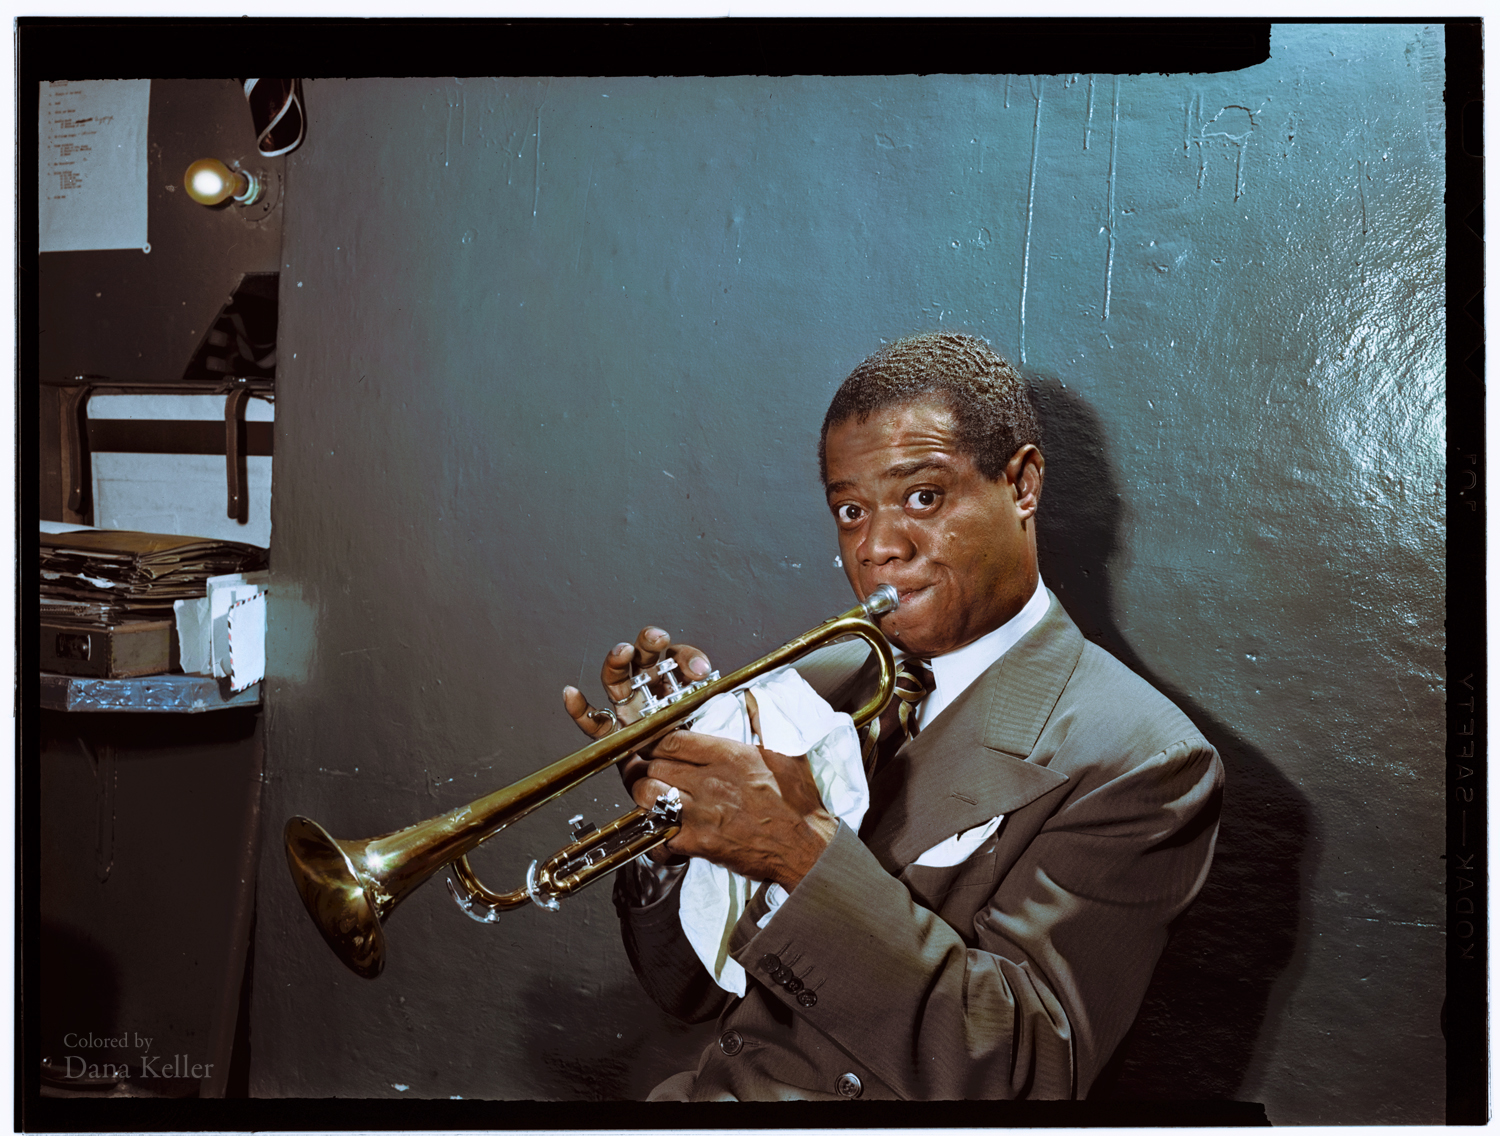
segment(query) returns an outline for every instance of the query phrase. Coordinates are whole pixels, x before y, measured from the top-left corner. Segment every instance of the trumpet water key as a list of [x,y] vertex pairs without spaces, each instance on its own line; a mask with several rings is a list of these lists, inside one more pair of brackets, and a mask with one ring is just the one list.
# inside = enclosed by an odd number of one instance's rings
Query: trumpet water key
[[[836,640],[857,636],[871,646],[879,671],[876,693],[852,715],[858,727],[877,717],[894,692],[895,668],[890,646],[874,621],[897,607],[896,589],[884,584],[858,605],[799,636],[769,654],[721,678],[716,673],[699,682],[681,683],[667,660],[637,677],[631,704],[642,716],[578,751],[460,808],[383,836],[338,841],[310,818],[295,816],[285,826],[284,844],[293,881],[310,916],[335,954],[355,973],[374,979],[383,969],[385,953],[384,921],[405,896],[447,865],[453,870],[448,887],[461,908],[479,922],[493,922],[500,912],[530,903],[556,910],[560,900],[672,838],[679,830],[679,805],[670,792],[649,808],[637,808],[598,828],[573,818],[573,841],[540,865],[533,861],[522,886],[510,892],[493,892],[476,878],[466,855],[501,830],[692,719],[716,695],[739,688]],[[660,695],[649,689],[655,683],[664,689]]]

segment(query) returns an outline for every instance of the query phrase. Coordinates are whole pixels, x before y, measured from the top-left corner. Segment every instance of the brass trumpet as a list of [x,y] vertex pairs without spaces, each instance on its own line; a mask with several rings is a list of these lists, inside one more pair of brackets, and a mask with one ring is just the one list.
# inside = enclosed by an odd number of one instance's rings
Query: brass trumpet
[[893,653],[874,620],[898,607],[896,589],[884,584],[862,603],[799,636],[764,657],[728,675],[681,686],[669,672],[661,674],[668,693],[659,700],[648,689],[657,676],[649,670],[634,681],[645,690],[648,708],[645,716],[517,782],[452,811],[389,834],[363,840],[336,840],[314,821],[300,815],[289,820],[283,833],[289,868],[304,905],[330,947],[353,972],[374,979],[383,969],[385,950],[383,922],[406,895],[446,865],[452,865],[455,878],[447,885],[460,907],[479,922],[493,922],[501,912],[530,902],[555,911],[558,901],[677,835],[680,805],[664,797],[649,809],[636,808],[597,830],[574,819],[574,840],[540,866],[533,860],[523,887],[507,893],[492,892],[475,877],[466,855],[501,830],[688,721],[715,695],[736,689],[835,640],[851,636],[863,639],[873,650],[880,670],[877,693],[852,716],[859,727],[879,715],[895,689]]

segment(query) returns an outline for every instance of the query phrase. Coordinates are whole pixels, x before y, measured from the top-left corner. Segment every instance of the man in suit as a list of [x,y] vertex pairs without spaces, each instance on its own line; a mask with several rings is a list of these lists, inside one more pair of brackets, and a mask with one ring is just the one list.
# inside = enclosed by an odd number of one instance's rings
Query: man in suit
[[[682,803],[682,832],[665,847],[675,860],[699,855],[762,882],[728,944],[749,977],[743,998],[717,986],[681,932],[674,863],[622,870],[615,889],[626,948],[646,990],[663,1008],[689,1022],[719,1016],[719,1034],[693,1070],[668,1079],[651,1096],[661,1100],[1082,1098],[1132,1022],[1167,936],[1167,926],[1193,899],[1206,876],[1216,833],[1223,770],[1211,745],[1170,702],[1081,634],[1039,579],[1034,526],[1045,472],[1038,429],[1022,379],[980,339],[943,333],[903,340],[866,359],[837,392],[823,424],[819,463],[846,573],[858,597],[891,583],[901,603],[880,625],[910,673],[870,748],[870,806],[857,834],[825,810],[805,758],[680,730],[623,769],[635,801],[647,807],[674,788]],[[703,654],[650,627],[607,656],[602,677],[612,700],[625,700],[631,675],[670,652],[693,678],[708,672]],[[856,705],[873,685],[870,666],[840,673],[823,657],[803,672],[835,708]],[[565,690],[567,710],[591,737],[611,730],[576,689]]]

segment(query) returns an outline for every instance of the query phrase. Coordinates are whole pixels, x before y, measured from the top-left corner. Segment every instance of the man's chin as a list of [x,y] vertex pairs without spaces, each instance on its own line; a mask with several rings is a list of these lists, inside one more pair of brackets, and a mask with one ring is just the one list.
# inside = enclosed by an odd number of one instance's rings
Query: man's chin
[[930,587],[899,593],[897,610],[883,619],[881,625],[888,638],[904,650],[915,653],[922,652],[936,638],[928,624],[927,611],[932,599]]
[[923,658],[930,658],[947,652],[941,646],[928,641],[919,640],[907,641],[892,639],[891,641],[894,647],[907,655]]
[[944,653],[945,649],[943,637],[933,634],[925,627],[917,626],[883,625],[882,630],[893,645],[907,654],[926,656]]

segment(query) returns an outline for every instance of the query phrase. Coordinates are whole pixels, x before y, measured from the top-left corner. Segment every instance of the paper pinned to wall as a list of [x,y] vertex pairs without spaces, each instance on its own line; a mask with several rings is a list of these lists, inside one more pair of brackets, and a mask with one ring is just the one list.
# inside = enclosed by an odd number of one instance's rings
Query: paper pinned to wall
[[41,252],[130,248],[149,250],[147,235],[147,128],[150,80],[47,80],[40,84],[39,248]]

